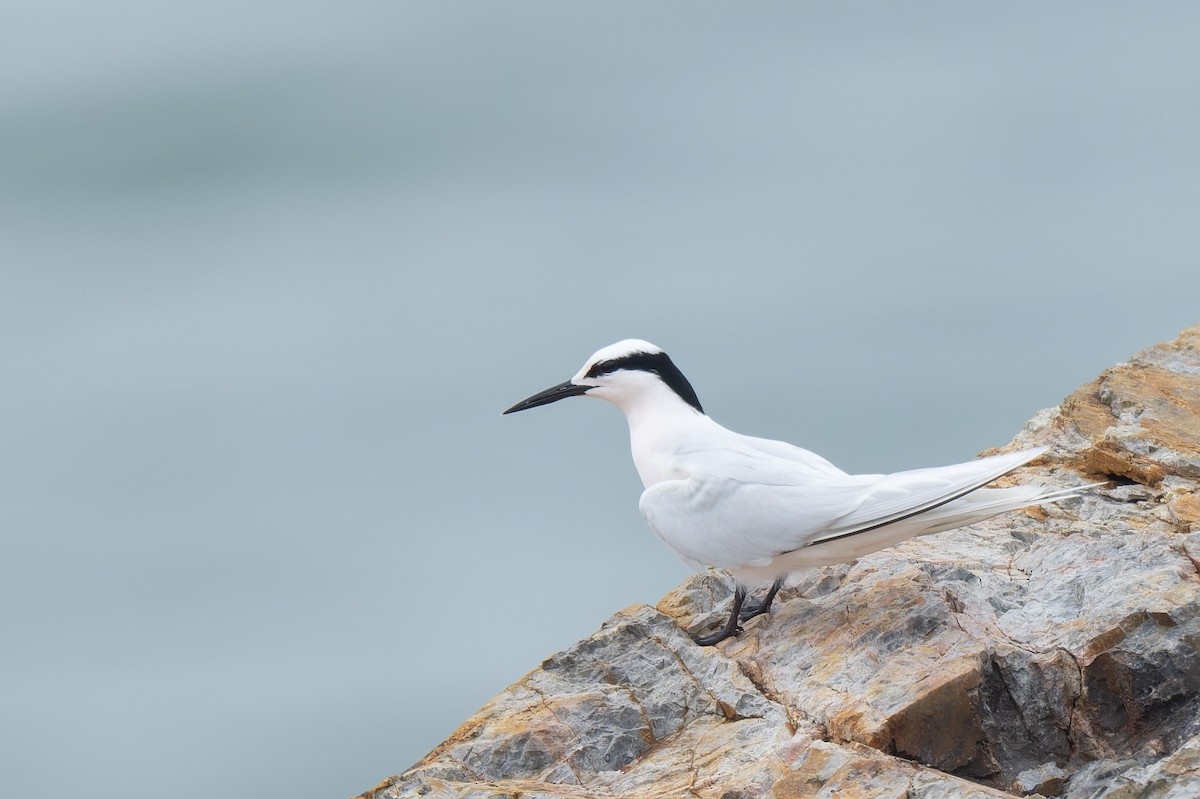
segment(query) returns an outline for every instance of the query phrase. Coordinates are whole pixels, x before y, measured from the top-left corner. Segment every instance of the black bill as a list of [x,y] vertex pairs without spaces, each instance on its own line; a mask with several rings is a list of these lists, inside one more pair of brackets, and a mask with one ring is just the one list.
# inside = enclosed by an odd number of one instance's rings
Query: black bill
[[504,411],[502,415],[524,410],[552,403],[565,398],[583,395],[594,386],[578,385],[568,381],[561,383],[527,398],[521,401]]

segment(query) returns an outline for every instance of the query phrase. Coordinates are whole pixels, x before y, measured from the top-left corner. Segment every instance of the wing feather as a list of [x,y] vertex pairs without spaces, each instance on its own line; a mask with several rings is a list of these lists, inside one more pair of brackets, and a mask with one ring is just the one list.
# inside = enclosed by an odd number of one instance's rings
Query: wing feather
[[972,492],[1043,454],[1047,448],[1040,447],[987,457],[950,466],[913,470],[889,474],[868,492],[859,506],[826,532],[813,538],[808,544],[865,531],[923,513],[951,502]]
[[638,506],[653,531],[688,564],[700,569],[710,566],[727,569],[745,566],[767,566],[777,555],[898,522],[949,503],[1042,454],[1044,447],[985,458],[963,464],[882,475],[849,475],[839,470],[816,477],[808,464],[795,464],[783,458],[763,458],[761,451],[752,455],[728,452],[716,459],[710,451],[685,478],[657,483],[645,491]]

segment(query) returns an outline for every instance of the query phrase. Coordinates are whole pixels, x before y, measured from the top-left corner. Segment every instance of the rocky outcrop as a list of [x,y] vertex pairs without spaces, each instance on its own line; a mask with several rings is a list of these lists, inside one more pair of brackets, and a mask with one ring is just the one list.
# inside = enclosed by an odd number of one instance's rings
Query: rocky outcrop
[[743,634],[712,648],[695,647],[686,632],[715,626],[726,611],[731,587],[715,574],[694,576],[654,607],[632,606],[610,618],[596,634],[548,660],[486,705],[425,759],[362,797],[698,797],[705,799],[835,797],[998,797],[1033,794],[1081,799],[1177,799],[1200,796],[1200,333],[1198,326],[1109,370],[1030,422],[1010,446],[1050,445],[1052,450],[1012,479],[1067,486],[1107,479],[1108,485],[1079,497],[919,540],[814,575],[784,589],[771,614],[749,621]]

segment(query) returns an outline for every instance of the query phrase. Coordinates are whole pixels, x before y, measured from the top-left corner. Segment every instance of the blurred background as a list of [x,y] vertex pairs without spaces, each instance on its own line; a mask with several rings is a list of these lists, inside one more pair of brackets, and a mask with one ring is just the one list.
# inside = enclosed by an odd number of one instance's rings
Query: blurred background
[[365,790],[421,757],[491,696],[631,602],[654,603],[687,573],[642,523],[623,419],[611,405],[580,400],[501,419],[502,408],[573,374],[593,350],[624,337],[646,338],[669,350],[714,418],[738,431],[801,443],[854,472],[946,464],[1008,441],[1029,417],[1120,360],[1200,320],[1200,5],[1095,3],[660,3],[210,1],[205,3],[49,1],[6,6],[0,31],[0,758],[5,794],[20,796],[67,788],[101,798],[133,795],[339,797]]

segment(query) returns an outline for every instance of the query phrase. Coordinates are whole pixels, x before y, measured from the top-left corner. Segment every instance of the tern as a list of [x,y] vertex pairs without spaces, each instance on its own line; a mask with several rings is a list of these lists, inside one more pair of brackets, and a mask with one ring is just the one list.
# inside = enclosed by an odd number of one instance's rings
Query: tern
[[[1088,486],[1065,488],[1025,485],[1003,488],[983,487],[1044,453],[1047,447],[1026,449],[947,466],[880,474],[848,474],[817,454],[785,442],[743,435],[725,428],[706,415],[691,384],[662,349],[646,341],[629,338],[595,352],[574,377],[521,401],[504,411],[506,415],[581,395],[603,399],[621,408],[627,420],[634,463],[644,486],[638,508],[654,533],[687,564],[700,572],[712,567],[729,573],[735,582],[731,612],[723,628],[710,635],[692,637],[698,645],[713,645],[740,632],[739,622],[767,612],[788,574],[850,561],[917,536],[941,532],[981,521],[1004,512],[1073,496]],[[758,604],[745,604],[748,590],[769,589]]]

